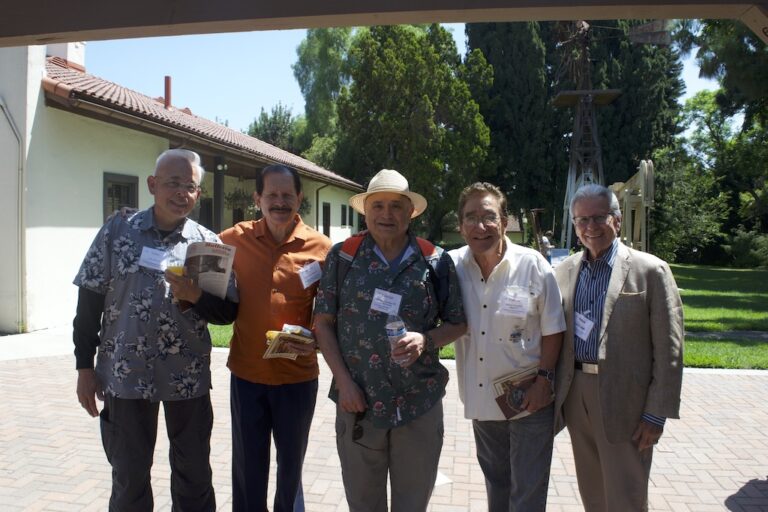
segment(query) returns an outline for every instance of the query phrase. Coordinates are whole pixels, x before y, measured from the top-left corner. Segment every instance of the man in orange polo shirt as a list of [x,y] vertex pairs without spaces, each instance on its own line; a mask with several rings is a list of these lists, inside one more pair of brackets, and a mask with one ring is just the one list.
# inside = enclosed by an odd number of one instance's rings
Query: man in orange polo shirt
[[283,358],[263,359],[266,348],[266,330],[281,330],[284,324],[310,326],[313,302],[323,262],[332,243],[328,238],[304,224],[297,212],[303,197],[300,178],[296,170],[283,165],[269,165],[258,174],[254,199],[264,216],[261,220],[241,222],[220,234],[222,241],[237,248],[234,263],[240,296],[240,305],[234,326],[228,363],[231,372],[232,458],[233,512],[267,510],[267,488],[270,460],[270,436],[274,437],[277,454],[277,484],[273,512],[304,511],[301,489],[301,472],[317,395],[319,370],[314,346],[291,344],[299,356],[294,360]]

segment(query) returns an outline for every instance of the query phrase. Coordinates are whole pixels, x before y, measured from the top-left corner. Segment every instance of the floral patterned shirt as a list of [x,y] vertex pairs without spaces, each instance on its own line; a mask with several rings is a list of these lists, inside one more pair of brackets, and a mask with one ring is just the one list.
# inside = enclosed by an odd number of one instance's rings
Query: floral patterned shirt
[[[220,242],[216,234],[188,219],[165,237],[155,226],[152,208],[138,212],[126,220],[117,214],[101,228],[90,247],[73,284],[105,296],[104,308],[95,370],[105,392],[119,398],[158,401],[190,399],[205,395],[210,389],[210,362],[211,342],[206,322],[192,309],[183,312],[174,304],[162,271],[139,265],[144,247],[155,249],[184,260],[188,243],[200,241]],[[229,283],[228,298],[238,300],[233,278]]]
[[[374,240],[369,234],[363,241],[344,279],[342,289],[337,291],[337,275],[341,244],[336,244],[328,255],[316,298],[315,314],[330,314],[336,316],[336,334],[342,356],[353,378],[365,393],[368,407],[367,415],[377,428],[388,428],[403,425],[429,411],[443,397],[449,374],[440,362],[437,349],[426,350],[409,368],[404,368],[391,360],[390,347],[385,330],[387,314],[371,309],[371,304],[376,288],[402,295],[399,312],[408,330],[422,333],[435,327],[439,320],[454,324],[465,322],[460,289],[454,265],[447,253],[443,254],[449,266],[449,297],[440,305],[428,273],[428,264],[422,255],[414,237],[410,236],[409,247],[395,271],[376,253]],[[339,397],[333,384],[329,395],[335,402]]]

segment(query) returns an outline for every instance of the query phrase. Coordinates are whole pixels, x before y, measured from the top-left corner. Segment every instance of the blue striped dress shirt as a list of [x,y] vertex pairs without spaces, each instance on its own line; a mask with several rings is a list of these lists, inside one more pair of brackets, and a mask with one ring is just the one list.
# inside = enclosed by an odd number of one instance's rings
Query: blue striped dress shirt
[[[585,340],[574,333],[574,352],[576,361],[591,363],[598,363],[598,338],[604,310],[606,296],[612,270],[615,263],[619,241],[615,239],[605,254],[593,261],[589,261],[585,250],[577,281],[574,300],[574,313],[580,313],[593,322],[593,327]],[[659,426],[664,426],[666,418],[644,413],[642,419]]]

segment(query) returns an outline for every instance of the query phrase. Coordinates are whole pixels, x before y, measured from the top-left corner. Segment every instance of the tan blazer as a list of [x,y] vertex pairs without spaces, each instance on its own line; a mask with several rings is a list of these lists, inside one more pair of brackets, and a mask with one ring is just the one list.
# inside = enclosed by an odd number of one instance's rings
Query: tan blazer
[[[669,267],[665,262],[649,254],[633,250],[619,243],[615,262],[609,282],[602,321],[600,325],[598,355],[600,401],[603,413],[603,422],[609,443],[630,441],[643,413],[679,419],[679,412],[683,367],[682,353],[684,334],[682,304],[677,287]],[[574,376],[574,295],[583,253],[577,253],[558,265],[555,271],[563,299],[566,318],[566,330],[556,373],[555,432],[559,432],[568,422],[563,415],[563,405]]]

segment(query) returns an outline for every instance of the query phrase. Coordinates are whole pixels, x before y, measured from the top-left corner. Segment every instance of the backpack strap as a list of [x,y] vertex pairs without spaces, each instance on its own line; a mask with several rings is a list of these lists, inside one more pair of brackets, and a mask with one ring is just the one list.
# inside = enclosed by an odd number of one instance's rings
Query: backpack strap
[[336,288],[337,292],[337,296],[343,285],[343,282],[345,278],[361,244],[368,232],[364,230],[353,235],[344,240],[339,251],[339,256],[337,274],[337,284]]
[[[415,237],[422,255],[428,264],[428,275],[441,306],[445,303],[448,293],[449,266],[445,260],[448,256],[443,249],[436,246],[426,239]],[[337,295],[342,287],[345,278],[358,251],[361,244],[369,231],[365,230],[351,236],[342,242],[339,252],[337,275]]]

